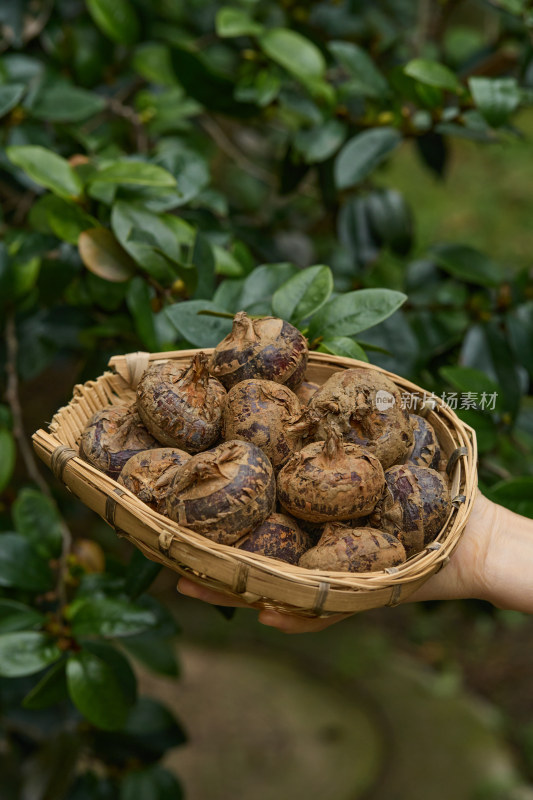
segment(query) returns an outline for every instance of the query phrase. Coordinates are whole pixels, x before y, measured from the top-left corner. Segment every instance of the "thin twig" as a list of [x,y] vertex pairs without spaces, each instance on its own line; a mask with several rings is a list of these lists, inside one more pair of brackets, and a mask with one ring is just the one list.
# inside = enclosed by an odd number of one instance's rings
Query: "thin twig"
[[142,153],[147,153],[149,148],[149,143],[147,134],[143,124],[139,116],[136,111],[130,107],[125,105],[115,97],[108,100],[107,107],[112,113],[128,121],[133,127],[135,134],[137,150]]
[[227,155],[246,172],[261,181],[272,187],[276,187],[276,182],[272,174],[267,170],[259,166],[246,156],[243,152],[227,135],[217,122],[212,118],[205,115],[198,119],[200,124],[206,132],[211,137],[220,150]]
[[[13,433],[27,473],[30,478],[38,487],[41,492],[57,507],[49,487],[39,471],[36,460],[24,427],[23,415],[20,401],[19,384],[17,369],[18,341],[16,331],[15,312],[12,310],[7,313],[5,326],[6,342],[6,371],[7,381],[5,397],[11,412],[13,423]],[[61,606],[66,605],[66,591],[65,580],[67,559],[71,549],[72,535],[58,510],[62,536],[62,551],[58,566],[57,595]]]

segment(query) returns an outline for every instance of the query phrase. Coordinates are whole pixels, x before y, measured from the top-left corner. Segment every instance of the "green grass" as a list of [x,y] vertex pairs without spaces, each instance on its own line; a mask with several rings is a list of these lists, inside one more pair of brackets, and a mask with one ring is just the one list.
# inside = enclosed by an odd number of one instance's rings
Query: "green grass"
[[516,124],[524,138],[507,137],[501,142],[487,145],[455,138],[449,140],[450,150],[448,166],[444,180],[440,180],[423,165],[413,143],[406,143],[398,155],[392,159],[383,176],[383,184],[402,190],[414,209],[417,241],[416,254],[422,253],[432,244],[438,241],[459,241],[480,248],[511,268],[530,265],[533,248],[533,159],[531,159],[531,140],[533,136],[533,111],[522,112]]

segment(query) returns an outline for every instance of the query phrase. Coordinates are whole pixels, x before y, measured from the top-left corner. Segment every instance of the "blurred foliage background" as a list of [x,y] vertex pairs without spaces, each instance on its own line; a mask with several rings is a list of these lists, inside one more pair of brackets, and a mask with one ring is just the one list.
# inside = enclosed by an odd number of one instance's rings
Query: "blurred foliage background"
[[[74,384],[98,376],[115,353],[213,346],[225,335],[236,310],[284,316],[300,326],[315,349],[366,359],[412,379],[451,402],[478,433],[481,487],[493,500],[533,517],[533,310],[530,137],[533,130],[533,10],[526,0],[315,1],[258,0],[12,0],[0,4],[0,195],[2,202],[0,257],[0,569],[0,752],[3,800],[177,799],[183,772],[187,797],[224,798],[253,791],[262,799],[305,790],[310,798],[325,790],[309,766],[320,764],[331,797],[391,797],[399,785],[413,798],[435,793],[449,771],[442,751],[461,762],[454,797],[526,797],[533,774],[529,638],[533,632],[529,618],[473,601],[389,609],[351,619],[320,636],[288,642],[241,611],[231,623],[174,595],[172,579],[129,549],[35,464],[28,436],[70,398]],[[218,702],[236,686],[259,708],[264,699],[249,673],[272,688],[262,731]],[[339,688],[350,698],[354,724],[347,727],[342,708],[332,721],[318,705],[304,726],[302,712],[319,693],[331,711]],[[212,662],[214,694],[180,674],[175,642],[179,623],[184,629],[182,657],[197,676]],[[271,696],[286,697],[291,718],[302,724],[277,728],[284,713]],[[253,765],[247,771],[235,754],[244,739]],[[357,730],[370,748],[354,765]],[[322,726],[312,743],[306,733],[319,718]],[[480,714],[469,706],[481,697],[489,703]],[[303,673],[309,695],[297,695]],[[292,758],[281,761],[279,738]],[[405,729],[414,751],[405,752]],[[422,751],[428,774],[419,770]]]

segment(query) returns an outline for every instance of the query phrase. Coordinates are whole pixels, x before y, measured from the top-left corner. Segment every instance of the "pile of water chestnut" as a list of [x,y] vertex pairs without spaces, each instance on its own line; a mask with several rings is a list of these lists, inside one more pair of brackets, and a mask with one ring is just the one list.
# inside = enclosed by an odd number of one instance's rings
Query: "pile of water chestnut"
[[139,380],[135,403],[111,405],[96,412],[81,435],[80,456],[127,488],[155,511],[213,541],[307,568],[324,571],[370,572],[395,567],[424,549],[440,532],[450,512],[450,491],[435,430],[423,417],[407,412],[398,387],[379,371],[367,368],[340,369],[321,386],[305,381],[308,354],[307,341],[300,331],[284,320],[272,317],[253,319],[240,311],[234,318],[232,330],[209,355],[199,351],[185,368],[171,361],[152,363]]

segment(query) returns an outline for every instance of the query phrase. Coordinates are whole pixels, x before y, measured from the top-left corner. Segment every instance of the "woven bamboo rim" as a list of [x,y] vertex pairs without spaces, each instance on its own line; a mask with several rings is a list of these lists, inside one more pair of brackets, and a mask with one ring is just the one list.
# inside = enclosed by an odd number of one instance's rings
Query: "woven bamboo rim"
[[36,453],[74,495],[111,525],[119,536],[127,538],[148,557],[197,582],[257,607],[274,609],[303,616],[328,616],[332,614],[349,614],[377,607],[398,605],[447,563],[464,529],[474,501],[477,485],[477,450],[475,434],[440,398],[432,398],[434,408],[423,389],[405,379],[365,362],[312,352],[310,356],[306,379],[321,384],[336,371],[356,367],[382,372],[394,381],[400,390],[412,394],[419,414],[424,415],[435,428],[446,459],[451,480],[452,510],[442,530],[434,542],[400,566],[374,573],[353,573],[310,570],[216,543],[156,513],[129,491],[78,457],[78,443],[87,419],[106,405],[134,401],[137,382],[150,363],[169,360],[185,366],[198,349],[150,354],[142,352],[113,357],[109,363],[111,369],[97,379],[75,387],[72,400],[55,414],[48,430],[39,429],[32,438]]

